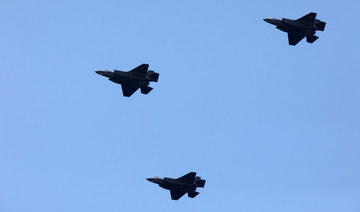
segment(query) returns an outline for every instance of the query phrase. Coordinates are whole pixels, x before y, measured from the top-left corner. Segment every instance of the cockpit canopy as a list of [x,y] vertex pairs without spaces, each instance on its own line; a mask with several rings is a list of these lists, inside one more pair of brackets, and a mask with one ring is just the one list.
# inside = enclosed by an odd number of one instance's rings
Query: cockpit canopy
[[164,178],[158,177],[154,177],[154,179],[164,180],[162,179]]

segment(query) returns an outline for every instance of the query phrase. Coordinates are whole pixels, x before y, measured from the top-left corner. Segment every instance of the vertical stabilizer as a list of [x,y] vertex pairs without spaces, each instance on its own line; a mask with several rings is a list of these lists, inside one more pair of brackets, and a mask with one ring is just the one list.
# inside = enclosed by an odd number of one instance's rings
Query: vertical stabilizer
[[146,75],[149,80],[149,81],[158,82],[159,74],[151,70],[147,72],[147,75]]
[[206,181],[200,178],[201,177],[196,177],[194,181],[194,184],[198,187],[199,187],[203,188],[205,184]]
[[314,25],[319,29],[317,30],[324,31],[326,24],[326,22],[321,22],[323,21],[320,22]]

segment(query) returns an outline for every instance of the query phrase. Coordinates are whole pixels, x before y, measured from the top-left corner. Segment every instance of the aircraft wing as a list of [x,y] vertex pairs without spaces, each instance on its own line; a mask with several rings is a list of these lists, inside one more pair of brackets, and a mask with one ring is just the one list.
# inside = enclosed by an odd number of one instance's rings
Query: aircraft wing
[[146,77],[149,66],[148,64],[143,64],[135,68],[130,71],[129,72],[145,78]]
[[191,172],[177,179],[191,183],[193,183],[195,179],[196,175],[196,172]]
[[312,12],[298,19],[298,21],[309,23],[310,23],[312,24],[315,20],[317,13]]
[[181,198],[185,193],[186,195],[186,191],[180,190],[170,190],[172,200],[177,200]]
[[305,34],[301,33],[299,33],[289,32],[288,35],[289,44],[294,46],[299,42],[305,37]]
[[137,91],[138,88],[139,90],[139,87],[133,85],[125,84],[121,84],[123,93],[124,96],[129,97],[135,92]]

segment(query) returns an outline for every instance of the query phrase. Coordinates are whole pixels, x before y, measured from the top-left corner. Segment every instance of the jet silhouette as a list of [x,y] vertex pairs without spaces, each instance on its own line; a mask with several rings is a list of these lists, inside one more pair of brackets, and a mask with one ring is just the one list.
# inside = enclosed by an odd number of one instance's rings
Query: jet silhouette
[[116,83],[121,84],[123,93],[124,96],[129,97],[140,88],[141,89],[141,93],[146,94],[148,94],[153,88],[148,86],[150,81],[151,82],[157,82],[158,80],[159,74],[151,70],[148,71],[149,64],[143,64],[127,72],[116,70],[113,71],[115,72],[107,71],[95,71],[96,73],[105,77],[109,78],[109,80]]
[[195,191],[197,187],[199,187],[203,188],[205,184],[206,181],[197,176],[196,177],[196,172],[191,172],[181,177],[176,179],[170,178],[164,177],[166,178],[161,178],[157,177],[153,178],[147,178],[148,181],[158,184],[161,187],[165,189],[170,190],[172,200],[177,200],[183,196],[184,194],[188,193],[188,197],[193,198],[199,194],[200,193]]
[[326,23],[316,19],[316,13],[312,12],[296,20],[292,20],[284,18],[282,18],[282,20],[274,18],[268,19],[262,19],[266,22],[277,26],[275,27],[280,30],[288,33],[288,36],[289,44],[294,46],[299,42],[305,37],[307,38],[307,42],[312,43],[319,38],[313,34],[315,34],[317,30],[324,31]]

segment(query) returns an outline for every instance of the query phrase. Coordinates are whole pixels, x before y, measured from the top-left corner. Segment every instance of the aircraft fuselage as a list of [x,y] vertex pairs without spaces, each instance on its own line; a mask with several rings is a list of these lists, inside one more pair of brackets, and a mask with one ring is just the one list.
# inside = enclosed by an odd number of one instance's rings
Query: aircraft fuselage
[[156,178],[148,178],[148,180],[159,185],[161,187],[168,190],[179,189],[188,191],[192,191],[196,190],[196,186],[197,187],[194,183],[190,184],[185,182],[183,182],[177,179],[169,178],[158,179]]
[[146,78],[137,76],[134,74],[130,74],[127,72],[126,72],[115,70],[114,72],[108,71],[97,71],[98,74],[103,76],[109,78],[110,81],[120,84],[126,83],[128,84],[132,84],[140,87],[149,85],[149,80]]
[[274,19],[265,19],[265,21],[278,27],[275,27],[280,30],[285,32],[300,31],[304,32],[307,35],[311,35],[315,34],[315,30],[317,30],[319,29],[315,26],[304,23],[299,22],[294,20],[283,18],[282,20],[276,19],[272,18]]

